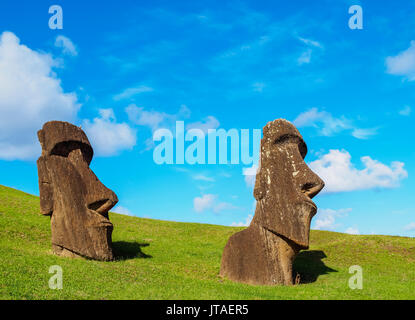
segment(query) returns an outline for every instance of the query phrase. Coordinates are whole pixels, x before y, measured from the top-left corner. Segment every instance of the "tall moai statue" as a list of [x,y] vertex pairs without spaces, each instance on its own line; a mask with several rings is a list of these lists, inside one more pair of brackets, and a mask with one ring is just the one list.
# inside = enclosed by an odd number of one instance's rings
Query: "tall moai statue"
[[256,202],[255,214],[248,228],[231,236],[226,245],[223,252],[220,272],[222,276],[234,281],[257,285],[288,285],[293,284],[292,263],[301,249],[308,249],[310,224],[312,217],[317,213],[317,206],[310,200],[324,188],[324,183],[307,165],[304,161],[307,151],[306,145],[301,135],[294,125],[283,119],[278,119],[267,124],[263,129],[263,136],[261,143],[259,166],[256,176],[254,195]]
[[93,150],[85,133],[78,127],[66,122],[52,121],[44,124],[42,130],[38,131],[38,137],[43,151],[37,162],[39,179],[40,205],[42,214],[51,216],[52,249],[55,254],[65,256],[74,257],[79,256],[99,260],[109,261],[113,259],[112,242],[112,237],[113,226],[108,217],[108,212],[118,201],[117,197],[114,192],[104,186],[92,171],[89,166],[93,156]]

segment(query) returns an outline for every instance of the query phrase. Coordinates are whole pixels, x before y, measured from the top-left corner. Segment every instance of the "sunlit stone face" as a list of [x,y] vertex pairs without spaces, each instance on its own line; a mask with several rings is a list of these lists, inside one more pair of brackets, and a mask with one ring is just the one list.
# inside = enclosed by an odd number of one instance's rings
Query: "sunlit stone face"
[[108,218],[108,211],[116,204],[118,200],[114,192],[104,186],[93,173],[89,166],[93,153],[92,149],[86,136],[81,129],[68,123],[53,121],[45,124],[38,134],[42,147],[42,155],[38,160],[38,164],[41,210],[43,214],[51,216],[52,241],[53,249],[58,254],[64,250],[82,256],[100,260],[109,260],[113,259],[111,236],[113,227]]
[[309,234],[311,218],[316,214],[317,207],[311,200],[324,186],[324,182],[310,169],[304,161],[307,150],[306,146],[299,132],[292,124],[284,120],[280,119],[269,123],[264,128],[261,143],[260,164],[256,179],[254,194],[257,204],[254,218],[252,222],[259,225],[272,232],[299,245],[303,249],[308,248],[309,242]]

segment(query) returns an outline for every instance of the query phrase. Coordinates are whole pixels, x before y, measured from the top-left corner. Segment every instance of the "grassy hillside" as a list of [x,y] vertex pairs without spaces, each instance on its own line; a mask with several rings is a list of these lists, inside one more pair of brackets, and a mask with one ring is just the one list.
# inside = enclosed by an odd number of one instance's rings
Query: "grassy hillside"
[[[288,287],[277,286],[271,287],[251,286],[229,282],[218,277],[222,250],[229,236],[243,228],[228,227],[190,223],[180,223],[130,217],[118,214],[109,214],[115,227],[113,235],[114,249],[118,257],[115,262],[102,262],[80,259],[63,258],[52,255],[50,249],[50,219],[39,214],[39,202],[37,197],[15,190],[0,186],[0,299],[415,299],[415,238],[383,236],[360,236],[321,231],[311,231],[311,249],[300,254],[295,263],[295,268],[301,274],[302,284]],[[63,290],[50,290],[47,282],[51,276],[48,272],[50,265],[60,265],[63,269]],[[350,265],[360,265],[363,269],[363,290],[351,290],[348,286]]]

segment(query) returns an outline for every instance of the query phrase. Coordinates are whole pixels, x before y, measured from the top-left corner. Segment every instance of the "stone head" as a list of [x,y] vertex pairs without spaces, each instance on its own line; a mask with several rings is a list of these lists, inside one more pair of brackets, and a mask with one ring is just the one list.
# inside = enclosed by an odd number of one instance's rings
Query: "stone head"
[[263,136],[261,143],[259,168],[256,177],[254,195],[257,201],[255,215],[252,222],[257,224],[285,239],[292,241],[302,249],[309,248],[309,234],[311,218],[316,214],[317,208],[312,199],[324,187],[324,183],[307,165],[304,161],[307,151],[307,147],[302,137],[294,125],[283,119],[277,119],[267,124],[263,129]]
[[93,157],[93,150],[89,141],[82,129],[67,122],[53,121],[44,124],[43,128],[37,133],[42,149],[42,154],[37,162],[38,168],[41,212],[45,215],[51,215],[52,246],[68,250],[74,254],[99,260],[113,260],[111,237],[113,226],[108,217],[108,211],[118,202],[117,195],[100,182],[89,166]]

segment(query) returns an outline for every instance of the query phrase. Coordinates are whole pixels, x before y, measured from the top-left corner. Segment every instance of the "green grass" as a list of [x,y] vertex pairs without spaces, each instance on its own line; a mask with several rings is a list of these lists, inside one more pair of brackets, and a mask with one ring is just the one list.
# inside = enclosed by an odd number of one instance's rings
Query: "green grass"
[[[106,262],[58,257],[52,254],[50,248],[50,220],[39,213],[39,198],[10,188],[0,186],[0,299],[415,299],[415,238],[370,235],[352,235],[322,231],[311,231],[310,250],[301,252],[295,263],[295,269],[299,272],[304,283],[293,286],[250,286],[221,279],[218,275],[222,251],[227,239],[241,228],[191,223],[180,223],[138,218],[111,213],[110,218],[114,224],[113,243],[119,258],[113,262]],[[363,290],[351,290],[348,286],[350,265],[360,265],[363,269]],[[48,281],[51,276],[48,272],[51,265],[60,265],[63,270],[63,290],[53,290],[48,288]]]

